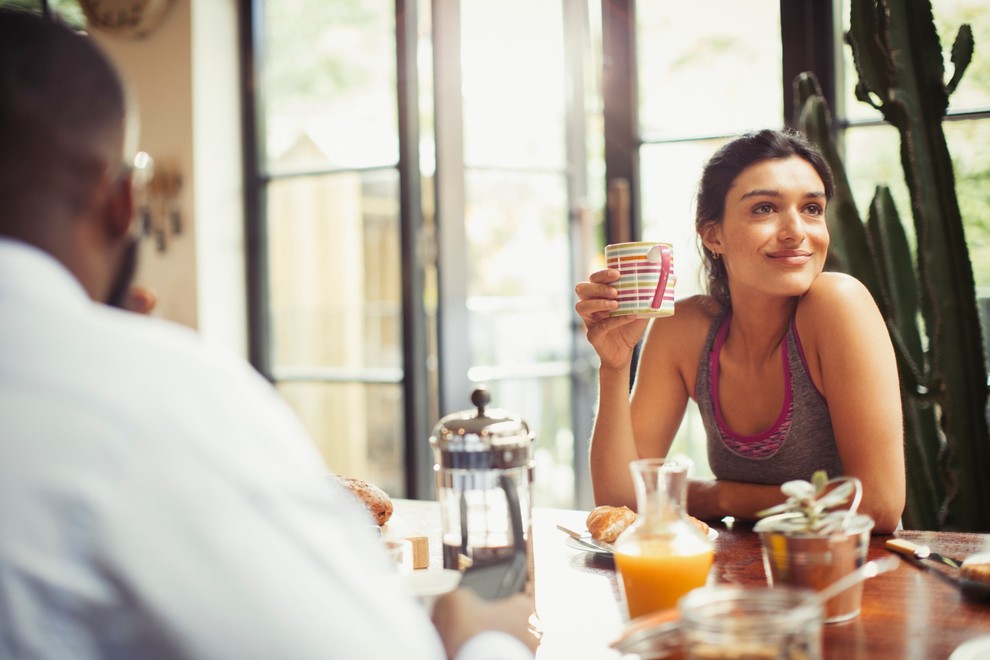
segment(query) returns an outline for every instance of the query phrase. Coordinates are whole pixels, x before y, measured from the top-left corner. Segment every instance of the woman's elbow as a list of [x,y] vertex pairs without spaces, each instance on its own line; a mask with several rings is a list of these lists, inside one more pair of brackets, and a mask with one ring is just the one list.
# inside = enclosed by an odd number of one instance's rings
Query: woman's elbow
[[896,530],[901,521],[904,509],[904,497],[898,498],[891,498],[887,501],[882,502],[878,502],[872,507],[861,507],[861,512],[869,515],[874,521],[874,527],[872,531],[875,534],[891,534]]

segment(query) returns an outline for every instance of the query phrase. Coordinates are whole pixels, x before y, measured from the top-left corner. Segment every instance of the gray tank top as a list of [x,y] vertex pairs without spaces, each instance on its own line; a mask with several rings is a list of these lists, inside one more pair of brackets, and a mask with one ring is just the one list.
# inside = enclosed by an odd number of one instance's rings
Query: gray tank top
[[790,322],[781,351],[785,382],[785,395],[782,408],[774,424],[764,432],[750,437],[735,433],[722,418],[718,398],[719,355],[728,330],[731,310],[719,314],[712,323],[699,366],[696,387],[696,398],[706,431],[709,465],[717,479],[764,484],[777,484],[796,479],[809,480],[816,470],[826,470],[830,478],[842,475],[842,465],[836,445],[827,402],[811,380],[793,316]]

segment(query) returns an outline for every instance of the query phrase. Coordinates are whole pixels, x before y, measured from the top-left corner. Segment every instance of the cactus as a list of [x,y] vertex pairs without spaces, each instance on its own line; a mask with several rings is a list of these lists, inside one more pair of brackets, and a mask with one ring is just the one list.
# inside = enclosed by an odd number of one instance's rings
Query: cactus
[[795,82],[799,107],[798,126],[819,145],[836,174],[836,195],[830,208],[829,228],[833,236],[830,267],[853,274],[871,290],[885,319],[894,344],[901,382],[904,413],[908,495],[904,521],[908,528],[990,531],[990,433],[987,418],[988,387],[974,279],[956,194],[953,168],[942,126],[949,99],[971,59],[974,45],[969,25],[961,26],[951,52],[954,74],[946,83],[941,49],[929,0],[852,0],[848,38],[858,73],[857,98],[876,107],[900,133],[902,166],[909,192],[917,249],[913,258],[896,208],[885,186],[878,187],[865,224],[856,208],[842,163],[832,138],[831,119],[813,74],[801,74]]

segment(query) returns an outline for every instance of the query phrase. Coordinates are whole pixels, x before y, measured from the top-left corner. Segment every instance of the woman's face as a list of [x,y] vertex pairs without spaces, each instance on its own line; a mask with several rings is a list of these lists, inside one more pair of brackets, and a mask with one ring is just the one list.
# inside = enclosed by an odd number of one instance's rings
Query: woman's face
[[724,216],[721,223],[713,226],[705,238],[705,245],[723,259],[727,271],[730,291],[734,298],[748,292],[784,296],[799,296],[806,292],[815,278],[822,272],[829,243],[829,237],[825,220],[825,190],[821,179],[811,164],[798,156],[757,162],[740,172],[726,194]]

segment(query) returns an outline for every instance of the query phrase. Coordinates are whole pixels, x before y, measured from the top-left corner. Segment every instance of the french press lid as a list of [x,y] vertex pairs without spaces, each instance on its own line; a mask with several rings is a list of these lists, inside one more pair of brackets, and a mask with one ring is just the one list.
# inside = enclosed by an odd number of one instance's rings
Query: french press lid
[[471,399],[476,408],[447,415],[438,422],[430,438],[430,443],[433,448],[437,465],[442,468],[463,469],[507,469],[530,465],[534,435],[524,420],[501,409],[489,409],[490,395],[486,388],[477,388],[472,392]]

